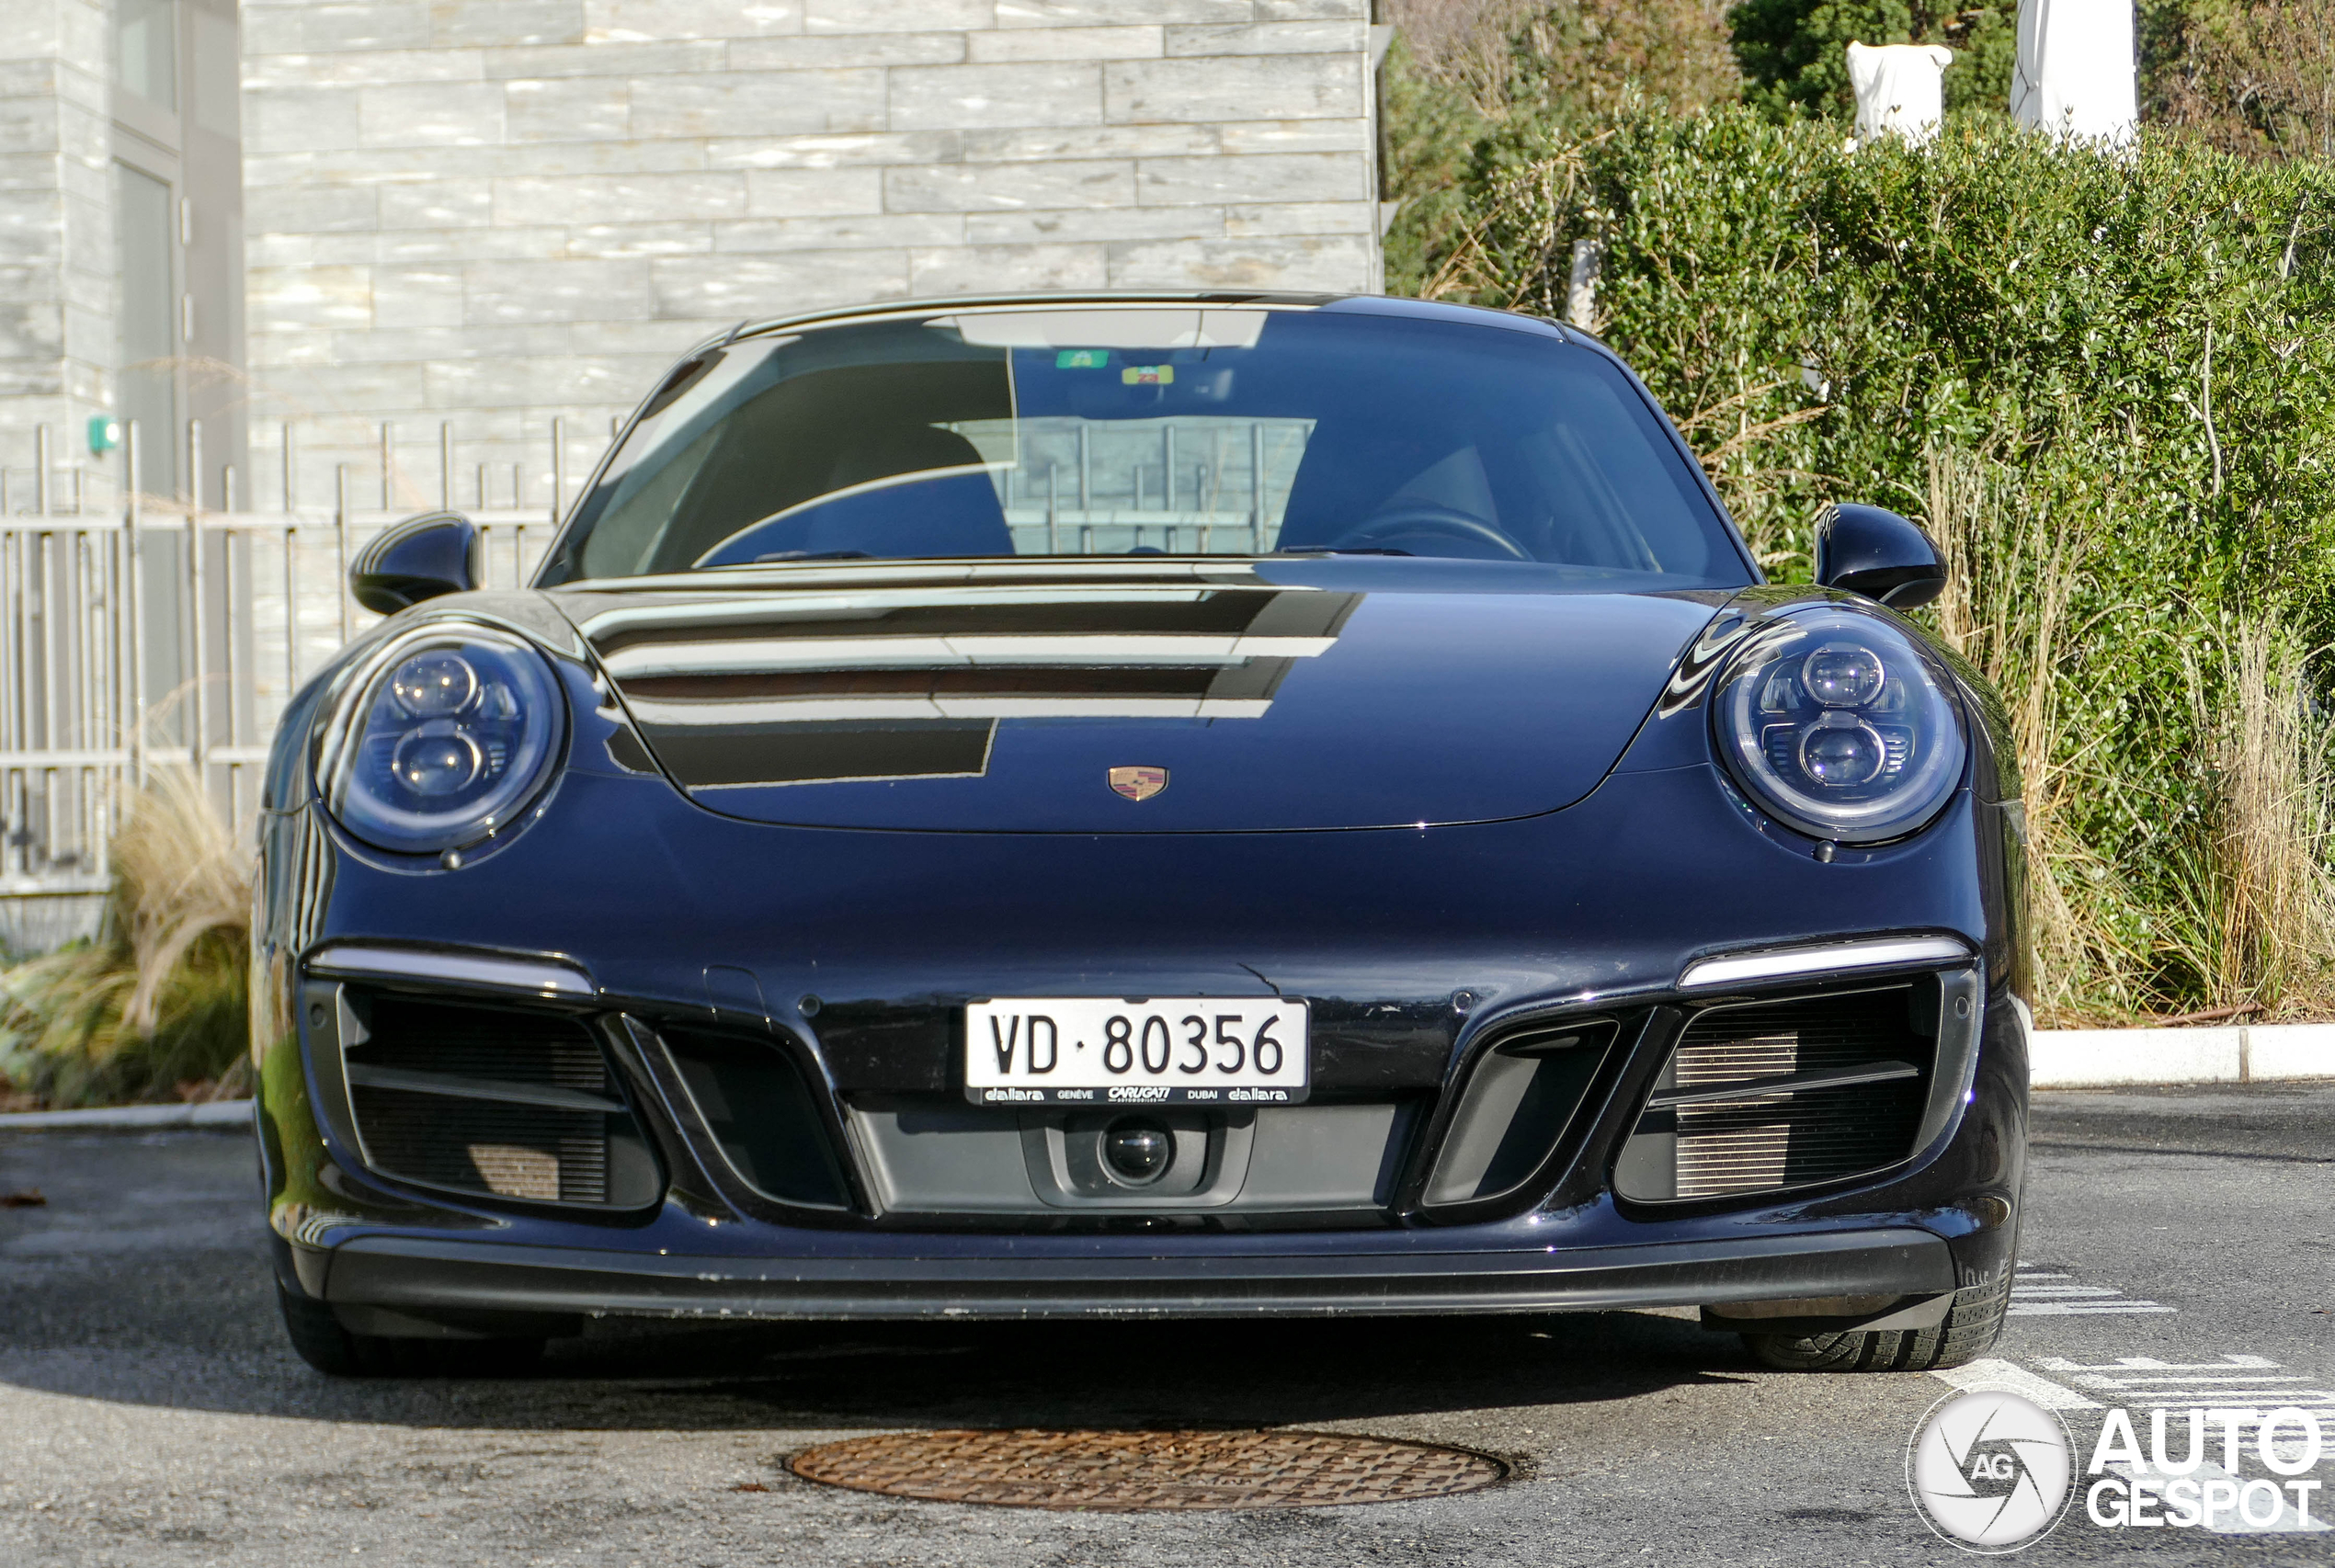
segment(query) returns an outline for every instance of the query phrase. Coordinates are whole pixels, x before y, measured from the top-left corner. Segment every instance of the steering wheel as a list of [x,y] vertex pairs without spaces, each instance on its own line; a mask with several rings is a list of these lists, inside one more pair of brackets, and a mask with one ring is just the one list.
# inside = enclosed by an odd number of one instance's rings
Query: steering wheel
[[1459,510],[1427,501],[1404,502],[1375,514],[1332,542],[1332,548],[1355,548],[1410,533],[1441,534],[1492,547],[1501,557],[1528,562],[1534,559],[1521,544],[1497,527]]

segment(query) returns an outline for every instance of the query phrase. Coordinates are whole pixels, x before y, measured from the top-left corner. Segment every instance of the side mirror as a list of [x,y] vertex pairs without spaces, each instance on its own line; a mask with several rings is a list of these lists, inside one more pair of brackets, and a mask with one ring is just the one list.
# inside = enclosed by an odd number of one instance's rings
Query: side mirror
[[393,525],[359,551],[350,567],[350,590],[357,602],[367,609],[390,615],[428,598],[477,588],[483,580],[483,541],[478,528],[467,518],[450,512],[420,515]]
[[1859,594],[1901,611],[1935,600],[1947,582],[1947,573],[1934,544],[1921,528],[1900,515],[1872,506],[1842,504],[1817,528],[1815,548],[1815,574],[1817,585]]

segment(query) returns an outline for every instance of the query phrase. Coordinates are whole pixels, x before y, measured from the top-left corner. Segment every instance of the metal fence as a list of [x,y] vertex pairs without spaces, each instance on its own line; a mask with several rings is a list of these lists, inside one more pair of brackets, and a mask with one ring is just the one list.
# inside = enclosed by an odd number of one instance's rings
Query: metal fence
[[[111,873],[107,848],[130,789],[154,767],[174,763],[195,768],[221,810],[240,830],[257,801],[268,744],[285,704],[354,632],[375,619],[348,597],[346,569],[355,551],[413,508],[357,504],[393,498],[393,448],[383,438],[381,473],[334,465],[335,505],[325,510],[219,510],[130,493],[118,504],[87,501],[103,488],[86,470],[52,463],[51,432],[37,431],[34,474],[0,468],[0,939],[21,950],[45,948],[90,927]],[[566,475],[577,471],[564,429],[553,426],[549,506],[465,510],[484,534],[489,585],[516,585],[530,574],[566,502]],[[443,500],[455,497],[452,430],[442,435]],[[301,495],[290,436],[286,435],[282,494]],[[185,431],[190,472],[200,472],[201,431]],[[126,472],[136,473],[139,429],[125,440]],[[228,469],[213,494],[232,502],[238,485]],[[513,474],[510,496],[525,495],[524,475]]]
[[[268,741],[288,701],[371,616],[347,595],[347,562],[382,528],[431,504],[465,511],[484,533],[489,586],[516,585],[531,574],[567,505],[571,478],[588,475],[613,433],[562,417],[523,444],[507,428],[467,441],[451,423],[403,449],[387,424],[354,445],[345,424],[309,445],[290,423],[252,444],[261,483],[223,465],[207,473],[199,424],[174,432],[177,472],[204,477],[174,499],[138,494],[115,476],[139,473],[142,432],[131,426],[114,468],[57,463],[52,431],[35,430],[31,470],[0,464],[0,945],[40,950],[92,927],[110,876],[107,847],[130,790],[156,765],[190,766],[238,832],[257,802]],[[1144,549],[1241,552],[1273,549],[1310,428],[1306,422],[1189,417],[1098,431],[1076,420],[1025,420],[997,435],[999,501],[1016,545],[1026,551],[1092,553]],[[278,510],[254,509],[255,494],[278,502]]]

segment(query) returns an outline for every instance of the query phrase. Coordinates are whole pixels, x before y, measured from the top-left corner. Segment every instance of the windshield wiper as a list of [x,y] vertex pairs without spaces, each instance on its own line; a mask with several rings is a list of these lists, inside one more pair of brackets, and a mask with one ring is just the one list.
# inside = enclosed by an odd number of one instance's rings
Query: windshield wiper
[[875,559],[871,552],[854,549],[845,549],[818,551],[789,551],[759,555],[754,558],[754,563],[760,563],[853,559]]
[[1369,555],[1410,557],[1414,552],[1400,549],[1384,547],[1348,547],[1327,545],[1280,546],[1271,553]]

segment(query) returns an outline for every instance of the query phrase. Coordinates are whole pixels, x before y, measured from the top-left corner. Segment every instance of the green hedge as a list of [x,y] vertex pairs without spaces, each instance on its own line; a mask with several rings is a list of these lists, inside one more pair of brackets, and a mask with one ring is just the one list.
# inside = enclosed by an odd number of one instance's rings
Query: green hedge
[[[1957,121],[1930,148],[1847,147],[1839,125],[1773,122],[1742,108],[1680,117],[1640,104],[1578,137],[1486,149],[1464,197],[1469,221],[1420,268],[1445,294],[1561,316],[1573,241],[1603,243],[1598,327],[1643,374],[1699,449],[1772,574],[1805,578],[1810,528],[1826,502],[1868,500],[1921,517],[1962,560],[1964,584],[1940,613],[2032,727],[2030,811],[2045,811],[2051,1000],[2062,1017],[2252,1004],[2291,1013],[2327,1006],[2320,728],[2279,718],[2307,696],[2301,654],[2335,642],[2335,174],[2324,164],[2246,164],[2193,145],[2150,141],[2123,156],[2064,145],[1993,122]],[[2261,855],[2310,863],[2280,869],[2300,904],[2250,914]],[[2270,723],[2284,772],[2248,782],[2237,753]]]

